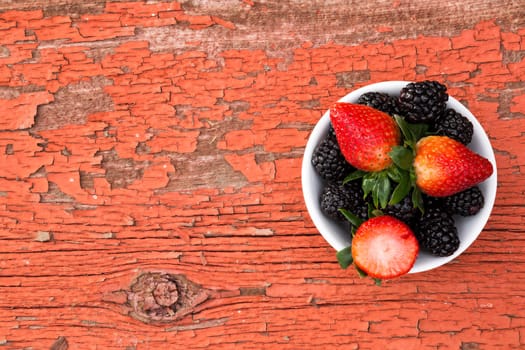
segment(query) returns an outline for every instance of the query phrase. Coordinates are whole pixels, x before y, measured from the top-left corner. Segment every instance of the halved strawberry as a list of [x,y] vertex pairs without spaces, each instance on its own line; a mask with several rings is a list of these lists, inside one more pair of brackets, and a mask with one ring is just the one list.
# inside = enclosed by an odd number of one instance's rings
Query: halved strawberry
[[371,277],[379,279],[389,279],[400,276],[409,272],[416,260],[419,250],[419,246],[416,238],[410,227],[401,221],[391,216],[385,215],[377,217],[371,218],[360,225],[354,235],[351,248],[354,265]]
[[449,196],[467,189],[487,179],[493,172],[493,167],[490,161],[474,152],[460,142],[445,136],[428,136],[419,140],[416,146],[416,153],[413,164],[416,177],[416,184],[419,189],[430,196],[439,197]]
[[368,106],[341,102],[337,102],[330,109],[330,118],[335,131],[337,140],[342,153],[347,161],[356,168],[362,170],[372,172],[380,171],[388,167],[392,164],[392,160],[389,154],[393,147],[400,144],[401,140],[401,134],[398,126],[392,117],[385,113]]

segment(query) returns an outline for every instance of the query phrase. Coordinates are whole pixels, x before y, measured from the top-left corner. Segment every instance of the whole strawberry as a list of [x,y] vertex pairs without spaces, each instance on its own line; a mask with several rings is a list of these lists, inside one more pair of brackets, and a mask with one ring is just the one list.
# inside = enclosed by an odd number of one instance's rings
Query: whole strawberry
[[401,140],[401,134],[399,128],[394,119],[385,113],[368,106],[341,102],[337,102],[330,109],[330,118],[335,131],[338,143],[342,153],[347,161],[356,168],[364,171],[373,172],[380,171],[389,167],[392,163],[389,153],[393,147],[400,144]]
[[493,172],[493,167],[490,161],[474,152],[460,142],[446,136],[428,136],[419,140],[416,145],[416,153],[413,164],[416,177],[416,185],[420,190],[428,195],[435,197],[442,197],[449,196],[467,189],[487,179]]
[[415,235],[408,225],[397,219],[391,216],[385,215],[369,219],[359,226],[352,240],[351,252],[354,264],[363,272],[371,277],[379,279],[389,279],[400,276],[409,272],[416,260],[419,250],[419,245]]

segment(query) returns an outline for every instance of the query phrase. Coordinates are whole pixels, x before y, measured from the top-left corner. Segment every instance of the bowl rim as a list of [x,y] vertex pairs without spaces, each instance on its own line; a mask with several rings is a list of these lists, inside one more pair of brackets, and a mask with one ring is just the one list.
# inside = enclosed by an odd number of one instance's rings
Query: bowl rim
[[[489,137],[476,117],[460,102],[450,95],[446,108],[453,108],[466,117],[472,122],[474,129],[473,141],[469,144],[469,148],[474,148],[476,152],[488,159],[493,164],[493,174],[483,182],[478,185],[483,193],[485,202],[484,206],[478,214],[470,217],[455,217],[458,231],[461,237],[460,246],[455,253],[447,257],[435,257],[421,250],[416,262],[409,273],[416,273],[430,270],[448,263],[463,253],[476,240],[488,221],[494,205],[497,189],[497,168],[495,156]],[[351,242],[347,233],[344,238],[340,233],[329,233],[338,227],[342,230],[341,224],[337,224],[323,215],[320,209],[319,202],[319,186],[315,185],[324,183],[311,164],[311,158],[314,150],[328,130],[330,122],[329,115],[329,109],[322,116],[311,131],[304,152],[301,168],[301,182],[305,203],[309,214],[316,228],[327,242],[337,251],[349,246]],[[395,95],[411,81],[394,80],[378,82],[363,86],[352,91],[340,98],[337,102],[355,103],[362,93],[374,91],[385,92]],[[311,193],[312,187],[316,189],[316,196]],[[464,231],[467,225],[471,225],[468,232]]]

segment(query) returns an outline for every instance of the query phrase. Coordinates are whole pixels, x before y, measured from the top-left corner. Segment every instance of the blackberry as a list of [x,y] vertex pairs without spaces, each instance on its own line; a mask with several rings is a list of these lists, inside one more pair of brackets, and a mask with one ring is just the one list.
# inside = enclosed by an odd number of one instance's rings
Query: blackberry
[[344,185],[348,192],[350,199],[349,205],[347,209],[355,215],[364,220],[368,219],[368,208],[369,200],[364,199],[364,193],[361,184],[361,180],[356,180],[347,183]]
[[363,193],[359,182],[354,181],[343,185],[342,182],[332,183],[328,183],[322,191],[320,202],[322,212],[332,218],[341,221],[345,221],[346,219],[339,211],[339,209],[345,209],[364,220],[368,217],[368,207],[367,203],[363,198]]
[[482,193],[479,187],[475,186],[468,189],[448,197],[444,198],[445,205],[451,214],[455,214],[463,216],[469,216],[477,214],[481,209],[484,205],[484,198]]
[[358,99],[357,104],[366,105],[376,109],[384,112],[390,115],[401,114],[399,107],[398,100],[392,96],[385,93],[377,92],[368,92],[361,95]]
[[415,230],[416,236],[421,247],[433,255],[442,257],[451,255],[458,249],[460,242],[454,220],[450,214],[445,211],[434,209],[426,212],[421,218]]
[[347,207],[350,200],[348,194],[342,185],[338,183],[328,183],[324,188],[321,194],[320,202],[321,210],[324,214],[335,220],[344,221],[345,219],[343,215],[339,211],[339,209]]
[[426,81],[411,83],[407,84],[400,92],[399,101],[402,114],[408,122],[415,123],[431,123],[444,113],[448,97],[446,86],[436,81],[430,81]]
[[473,125],[468,118],[459,113],[452,109],[446,109],[443,115],[437,118],[434,123],[433,128],[437,134],[450,137],[466,145],[470,143],[472,139],[473,133]]
[[415,208],[410,195],[407,195],[403,200],[398,203],[394,205],[389,205],[382,209],[384,214],[393,216],[407,224],[408,226],[413,227],[418,220],[421,216],[421,211],[417,208]]
[[353,168],[346,160],[342,154],[336,139],[329,132],[328,136],[317,146],[313,153],[311,161],[312,164],[320,176],[327,181],[336,181],[341,180],[353,170]]
[[442,210],[446,210],[444,200],[442,197],[434,197],[423,194],[423,204],[425,211]]

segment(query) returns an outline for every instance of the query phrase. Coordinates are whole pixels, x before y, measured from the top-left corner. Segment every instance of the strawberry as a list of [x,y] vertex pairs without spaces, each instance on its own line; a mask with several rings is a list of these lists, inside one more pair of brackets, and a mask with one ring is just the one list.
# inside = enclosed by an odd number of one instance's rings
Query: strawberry
[[348,162],[356,168],[364,171],[373,172],[380,171],[389,167],[392,163],[389,153],[395,145],[399,145],[401,138],[401,134],[399,128],[393,118],[385,113],[368,106],[341,102],[337,102],[330,109],[330,118],[335,131],[337,140],[343,155]]
[[388,215],[384,215],[369,219],[360,225],[356,231],[352,241],[351,250],[354,264],[363,272],[369,276],[378,279],[390,279],[408,273],[414,264],[416,260],[419,250],[418,242],[413,232],[408,225],[397,219]]
[[416,153],[413,164],[416,177],[416,185],[420,190],[428,195],[435,197],[442,197],[449,196],[467,189],[487,179],[493,172],[493,167],[490,161],[477,154],[461,143],[446,136],[428,136],[419,140],[416,145]]

